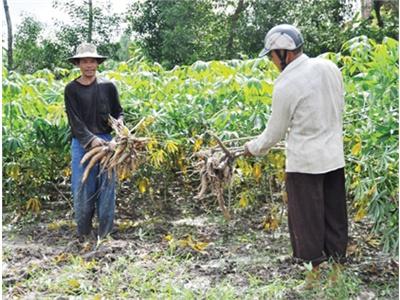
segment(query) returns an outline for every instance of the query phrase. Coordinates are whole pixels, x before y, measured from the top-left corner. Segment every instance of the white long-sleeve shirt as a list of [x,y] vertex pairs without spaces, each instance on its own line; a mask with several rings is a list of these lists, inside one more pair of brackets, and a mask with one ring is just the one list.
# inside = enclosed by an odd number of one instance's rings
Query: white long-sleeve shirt
[[344,108],[344,90],[342,76],[340,71],[335,64],[327,60],[319,58],[310,58],[306,55],[302,54],[288,65],[275,81],[272,104],[272,113],[266,128],[260,136],[246,144],[251,154],[258,156],[265,154],[268,150],[287,135],[286,140],[286,172],[294,172],[318,174],[327,172],[344,167],[342,116]]

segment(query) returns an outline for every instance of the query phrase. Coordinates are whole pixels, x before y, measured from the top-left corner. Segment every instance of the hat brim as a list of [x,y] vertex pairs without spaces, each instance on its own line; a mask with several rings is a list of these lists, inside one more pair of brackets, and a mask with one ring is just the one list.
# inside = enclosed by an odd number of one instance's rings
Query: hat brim
[[271,50],[272,49],[268,49],[264,48],[259,54],[258,56],[259,58],[263,57],[268,54]]
[[99,65],[100,64],[103,63],[107,58],[106,56],[94,55],[75,55],[75,56],[67,58],[67,60],[71,63],[76,65],[78,60],[82,58],[93,58],[97,60]]

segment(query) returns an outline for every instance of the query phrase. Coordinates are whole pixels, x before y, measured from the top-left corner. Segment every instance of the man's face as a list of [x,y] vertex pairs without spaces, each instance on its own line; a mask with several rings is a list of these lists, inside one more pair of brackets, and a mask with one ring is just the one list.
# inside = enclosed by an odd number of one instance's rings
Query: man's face
[[93,58],[80,58],[79,61],[78,65],[81,71],[82,75],[83,75],[86,77],[92,77],[96,75],[96,71],[98,66],[98,62],[97,59]]
[[277,55],[275,51],[274,50],[268,53],[268,57],[275,65],[279,70],[280,71],[282,71],[281,68],[280,60]]

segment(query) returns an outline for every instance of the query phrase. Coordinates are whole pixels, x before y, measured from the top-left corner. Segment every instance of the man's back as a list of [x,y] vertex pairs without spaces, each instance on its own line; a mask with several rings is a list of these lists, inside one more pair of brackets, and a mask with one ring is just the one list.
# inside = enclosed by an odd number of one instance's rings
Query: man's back
[[343,86],[340,72],[336,66],[329,61],[318,58],[309,58],[305,55],[301,55],[288,66],[281,74],[276,81],[274,95],[277,101],[286,102],[289,107],[290,120],[289,125],[289,132],[287,138],[287,164],[286,171],[291,172],[314,173],[324,173],[344,166],[342,131],[342,114],[344,105],[343,96]]

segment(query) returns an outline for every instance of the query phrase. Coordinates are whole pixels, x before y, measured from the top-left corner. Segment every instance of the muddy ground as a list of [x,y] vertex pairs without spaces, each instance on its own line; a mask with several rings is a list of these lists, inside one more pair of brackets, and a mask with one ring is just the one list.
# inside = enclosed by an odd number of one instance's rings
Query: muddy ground
[[348,262],[336,281],[331,280],[332,270],[331,264],[323,264],[320,279],[312,289],[304,288],[304,279],[308,267],[291,259],[291,251],[284,205],[278,215],[281,219],[278,228],[272,231],[265,231],[265,218],[270,209],[270,202],[254,204],[245,209],[232,206],[233,218],[230,222],[224,220],[212,198],[201,203],[193,201],[189,204],[185,199],[172,197],[148,198],[141,196],[134,199],[120,191],[117,204],[115,229],[110,239],[98,243],[94,238],[85,244],[77,244],[72,212],[67,193],[56,202],[44,204],[39,215],[3,208],[3,220],[2,293],[4,299],[398,299],[398,258],[382,253],[377,242],[379,238],[369,233],[371,228],[368,223],[350,223],[350,241],[348,249]]

